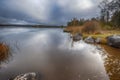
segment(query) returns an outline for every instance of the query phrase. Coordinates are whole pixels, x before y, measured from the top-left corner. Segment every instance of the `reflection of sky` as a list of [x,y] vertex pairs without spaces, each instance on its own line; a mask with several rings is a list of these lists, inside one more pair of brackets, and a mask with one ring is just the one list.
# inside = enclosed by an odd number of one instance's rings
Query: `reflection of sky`
[[10,34],[15,34],[23,32],[29,31],[29,29],[23,28],[9,28],[9,30],[6,28],[1,28],[0,31],[1,35],[10,35],[8,34],[12,35]]
[[[4,40],[8,41],[8,37],[9,39],[9,43],[12,39],[13,43],[12,42],[11,47],[14,43],[14,42],[18,41],[19,45],[18,44],[19,50],[13,54],[13,58],[8,64],[4,64],[2,69],[0,71],[0,79],[4,79],[8,78],[13,75],[16,74],[27,72],[39,72],[43,74],[44,76],[49,78],[49,80],[62,80],[66,78],[66,80],[80,79],[85,80],[91,79],[94,80],[100,80],[98,79],[105,80],[109,80],[104,67],[104,64],[99,51],[95,46],[87,44],[81,41],[79,42],[75,42],[72,48],[71,46],[71,42],[72,42],[67,33],[63,33],[62,30],[58,29],[53,29],[31,30],[33,29],[28,30],[24,29],[27,30],[23,32],[19,32],[19,34],[14,35],[10,33],[9,35],[5,35],[5,36]],[[8,29],[8,32],[12,31]],[[64,77],[62,76],[67,75]]]

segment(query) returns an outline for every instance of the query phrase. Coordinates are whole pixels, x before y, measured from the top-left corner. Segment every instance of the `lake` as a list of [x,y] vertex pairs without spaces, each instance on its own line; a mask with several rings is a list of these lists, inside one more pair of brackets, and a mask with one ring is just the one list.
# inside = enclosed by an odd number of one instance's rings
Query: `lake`
[[31,72],[36,72],[41,74],[42,75],[42,79],[40,80],[120,80],[120,49],[113,48],[106,45],[98,45],[88,44],[81,40],[82,41],[75,42],[70,38],[70,34],[69,33],[65,33],[64,34],[63,29],[57,28],[49,28],[51,29],[45,28],[24,28],[20,27],[22,28],[1,28],[0,31],[0,41],[6,43],[10,48],[11,55],[9,57],[7,61],[3,62],[1,62],[0,67],[0,80],[7,80],[11,78],[13,78],[20,74]]

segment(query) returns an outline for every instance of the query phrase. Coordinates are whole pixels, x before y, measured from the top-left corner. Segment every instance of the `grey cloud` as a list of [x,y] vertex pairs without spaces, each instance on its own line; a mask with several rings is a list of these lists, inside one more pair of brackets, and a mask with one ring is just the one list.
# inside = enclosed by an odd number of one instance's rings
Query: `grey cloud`
[[18,11],[20,11],[27,14],[28,16],[32,16],[31,17],[36,19],[42,22],[46,21],[49,17],[50,8],[49,10],[50,6],[48,5],[50,5],[48,0],[11,0],[11,2],[6,4],[8,5],[12,8],[11,9]]
[[22,20],[15,19],[11,19],[3,17],[0,17],[0,24],[31,24],[29,22]]
[[102,0],[1,0],[1,5],[4,5],[4,7],[1,6],[0,8],[2,12],[0,12],[0,16],[5,17],[3,16],[7,17],[22,20],[31,21],[43,24],[55,24],[59,25],[64,24],[69,20],[74,17],[81,18],[89,18],[99,16],[99,12],[98,5]]

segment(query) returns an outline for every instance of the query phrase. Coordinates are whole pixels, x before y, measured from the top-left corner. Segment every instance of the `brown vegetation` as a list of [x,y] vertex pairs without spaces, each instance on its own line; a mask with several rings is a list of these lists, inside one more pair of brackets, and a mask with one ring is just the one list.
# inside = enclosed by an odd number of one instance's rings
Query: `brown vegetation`
[[79,26],[69,26],[64,30],[67,32],[71,32],[72,34],[79,33],[85,33],[90,34],[91,32],[91,34],[95,33],[96,34],[100,33],[100,29],[101,30],[99,22],[95,20],[90,20],[92,21],[88,21],[83,24],[85,25]]
[[0,62],[7,60],[8,56],[9,56],[9,50],[8,46],[2,43],[0,43]]
[[91,34],[96,33],[100,33],[100,26],[99,22],[95,21],[89,21],[85,23],[82,29],[82,33],[86,33]]

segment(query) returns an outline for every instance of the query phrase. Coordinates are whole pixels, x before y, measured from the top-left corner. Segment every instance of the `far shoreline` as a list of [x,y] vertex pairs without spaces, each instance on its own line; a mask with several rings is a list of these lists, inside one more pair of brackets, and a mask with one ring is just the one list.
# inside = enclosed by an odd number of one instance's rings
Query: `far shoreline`
[[0,24],[0,28],[3,27],[21,27],[34,28],[65,28],[65,26],[52,25],[33,25],[25,24],[27,25],[19,24]]

